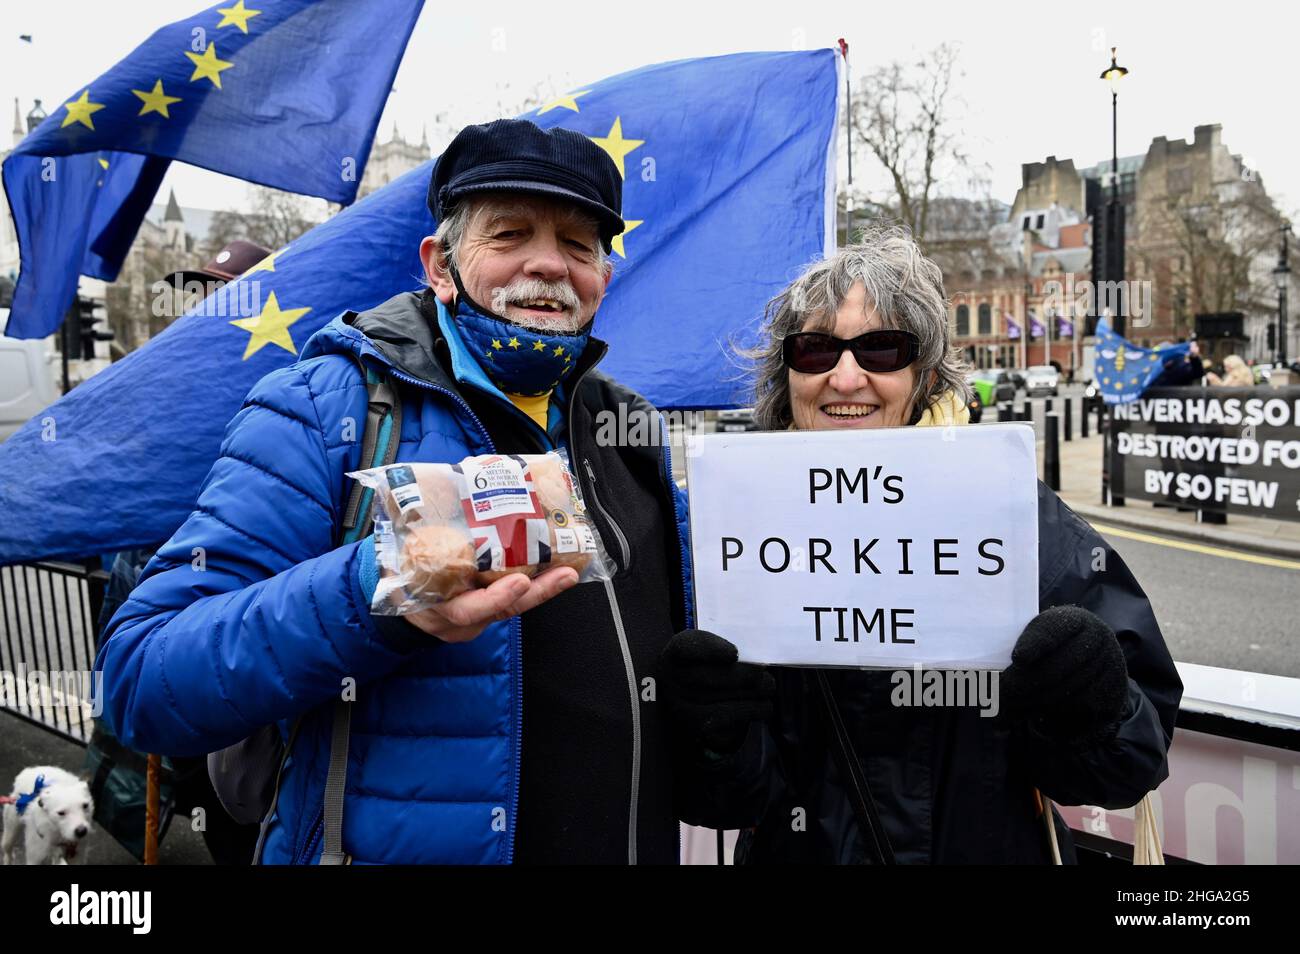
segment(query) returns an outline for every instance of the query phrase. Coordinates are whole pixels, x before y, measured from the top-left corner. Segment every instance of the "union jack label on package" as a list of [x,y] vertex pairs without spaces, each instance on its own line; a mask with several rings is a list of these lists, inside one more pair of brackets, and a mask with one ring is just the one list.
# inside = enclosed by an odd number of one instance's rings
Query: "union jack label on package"
[[533,487],[532,475],[521,457],[489,456],[465,461],[460,467],[465,479],[462,504],[469,530],[474,539],[478,570],[495,570],[548,563],[551,558],[548,524]]

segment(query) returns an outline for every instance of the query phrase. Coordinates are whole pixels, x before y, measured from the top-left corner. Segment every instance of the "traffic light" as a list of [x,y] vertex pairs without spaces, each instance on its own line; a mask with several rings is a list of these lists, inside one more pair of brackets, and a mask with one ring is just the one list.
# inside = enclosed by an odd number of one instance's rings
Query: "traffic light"
[[104,308],[93,300],[79,296],[76,303],[77,319],[75,333],[80,340],[79,356],[85,359],[95,358],[95,341],[108,341],[114,338],[113,331],[106,329],[100,329],[96,327],[105,315]]

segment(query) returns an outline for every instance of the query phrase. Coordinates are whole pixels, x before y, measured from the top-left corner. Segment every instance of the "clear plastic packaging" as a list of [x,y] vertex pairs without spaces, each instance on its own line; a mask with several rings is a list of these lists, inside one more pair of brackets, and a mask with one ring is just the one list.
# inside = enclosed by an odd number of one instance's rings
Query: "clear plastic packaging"
[[486,586],[509,573],[522,572],[531,577],[554,567],[570,566],[579,571],[579,582],[609,580],[611,561],[581,498],[579,485],[561,452],[534,455],[488,455],[466,458],[458,464],[398,463],[348,474],[375,493],[375,538],[381,574],[370,608],[373,614],[395,616],[423,610],[469,590]]

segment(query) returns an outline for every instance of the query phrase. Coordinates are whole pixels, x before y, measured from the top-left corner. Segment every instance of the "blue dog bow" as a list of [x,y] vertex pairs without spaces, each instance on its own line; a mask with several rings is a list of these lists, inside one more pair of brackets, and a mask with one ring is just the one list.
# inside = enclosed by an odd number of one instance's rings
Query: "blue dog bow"
[[39,775],[35,781],[33,791],[27,794],[20,795],[17,799],[15,803],[18,814],[22,815],[30,803],[38,797],[45,784],[45,780],[43,775]]

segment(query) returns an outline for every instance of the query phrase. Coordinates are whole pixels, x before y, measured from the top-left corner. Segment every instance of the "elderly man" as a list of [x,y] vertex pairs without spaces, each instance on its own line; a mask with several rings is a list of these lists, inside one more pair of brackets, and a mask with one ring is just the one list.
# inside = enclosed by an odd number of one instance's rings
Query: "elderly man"
[[[663,446],[600,446],[595,437],[601,411],[655,414],[644,400],[594,370],[607,348],[589,333],[611,276],[610,240],[622,231],[620,174],[604,151],[576,132],[507,120],[463,129],[438,161],[428,193],[438,232],[420,243],[429,288],[398,295],[369,312],[343,314],[311,338],[298,362],[259,381],[233,421],[192,516],[157,555],[112,623],[98,662],[104,673],[106,711],[122,739],[136,748],[182,753],[213,752],[276,722],[287,745],[259,854],[264,863],[674,862],[679,851],[666,737],[653,683],[659,654],[673,633],[689,625],[684,515]],[[359,469],[369,393],[358,364],[396,385],[401,427],[397,461],[456,462],[472,453],[538,453],[564,447],[617,571],[610,582],[579,584],[572,568],[553,569],[531,580],[518,573],[405,618],[370,615],[378,575],[373,538],[338,545],[352,470]],[[327,845],[338,802],[326,794],[331,761],[347,769],[340,844]],[[334,716],[340,696],[352,699],[349,727]]]

